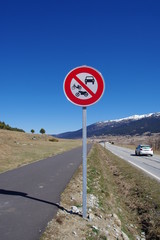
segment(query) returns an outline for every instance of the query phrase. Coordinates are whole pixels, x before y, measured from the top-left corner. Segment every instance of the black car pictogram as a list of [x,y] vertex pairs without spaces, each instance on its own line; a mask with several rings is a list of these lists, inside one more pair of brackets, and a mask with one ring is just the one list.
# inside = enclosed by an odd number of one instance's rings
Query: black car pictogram
[[83,87],[81,85],[77,85],[77,86],[74,84],[73,83],[72,90],[73,90],[77,88],[77,89],[81,89]]
[[85,91],[80,91],[76,93],[75,96],[78,97],[81,95],[84,95],[86,98],[88,95],[89,94]]
[[86,76],[85,81],[86,86],[88,84],[86,83],[92,82],[90,83],[94,84],[95,80],[93,76]]

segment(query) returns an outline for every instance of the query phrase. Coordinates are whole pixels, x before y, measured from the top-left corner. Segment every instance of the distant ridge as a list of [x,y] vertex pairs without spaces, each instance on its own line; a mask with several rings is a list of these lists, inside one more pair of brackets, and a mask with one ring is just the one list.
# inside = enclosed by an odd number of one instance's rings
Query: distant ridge
[[[102,122],[98,122],[88,126],[87,129],[87,135],[88,137],[92,137],[97,136],[97,137],[107,135],[137,135],[135,134],[141,135],[145,133],[151,134],[152,133],[160,133],[160,112],[156,113],[152,113],[140,115],[135,115],[128,117],[120,119],[104,121]],[[59,138],[74,139],[81,138],[82,136],[82,129],[80,129],[76,131],[61,133],[62,134],[53,135]]]

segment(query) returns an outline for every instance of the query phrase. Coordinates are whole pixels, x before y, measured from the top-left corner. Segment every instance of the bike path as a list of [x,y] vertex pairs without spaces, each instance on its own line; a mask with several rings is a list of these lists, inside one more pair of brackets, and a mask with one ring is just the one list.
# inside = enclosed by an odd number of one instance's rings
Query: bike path
[[[79,147],[58,155],[21,167],[4,173],[0,174],[0,240],[38,240],[45,229],[48,223],[56,214],[59,208],[60,196],[64,190],[76,170],[82,162],[82,147]],[[87,146],[88,152],[91,148],[91,143]]]

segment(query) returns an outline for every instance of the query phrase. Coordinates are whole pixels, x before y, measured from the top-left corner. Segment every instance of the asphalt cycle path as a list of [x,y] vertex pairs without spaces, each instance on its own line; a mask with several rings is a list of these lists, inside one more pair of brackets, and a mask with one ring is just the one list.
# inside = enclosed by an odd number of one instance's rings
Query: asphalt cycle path
[[121,147],[107,143],[103,143],[100,145],[104,146],[114,154],[118,156],[131,164],[135,167],[139,168],[140,169],[157,180],[160,181],[160,156],[155,154],[151,157],[152,156],[136,156],[135,154],[135,150],[132,150],[127,148]]
[[[48,223],[57,213],[58,209],[65,210],[62,206],[59,205],[60,200],[60,196],[76,170],[82,162],[82,147],[79,147],[66,152],[25,166],[0,174],[0,240],[38,240],[45,229]],[[87,147],[88,151],[92,148],[90,143]]]

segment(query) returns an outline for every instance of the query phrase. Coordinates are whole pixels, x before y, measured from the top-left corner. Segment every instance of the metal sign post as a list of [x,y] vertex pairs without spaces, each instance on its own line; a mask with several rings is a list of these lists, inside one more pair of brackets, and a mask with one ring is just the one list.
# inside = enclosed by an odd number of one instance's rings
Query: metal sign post
[[86,218],[87,212],[87,136],[86,131],[87,133],[86,128],[86,107],[83,107],[82,110],[83,111],[82,114],[82,121],[83,137],[83,196],[82,194],[83,198],[83,218]]

